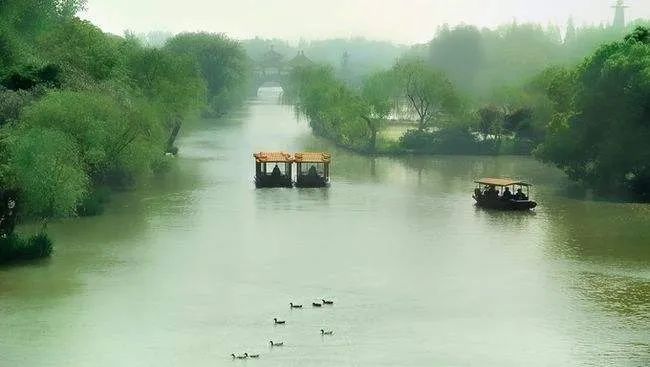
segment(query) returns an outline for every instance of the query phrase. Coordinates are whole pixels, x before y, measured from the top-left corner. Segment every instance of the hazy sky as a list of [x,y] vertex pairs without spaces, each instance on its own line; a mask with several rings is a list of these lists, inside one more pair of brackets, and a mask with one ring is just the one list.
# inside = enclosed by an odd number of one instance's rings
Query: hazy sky
[[[528,21],[545,23],[552,22],[564,25],[571,14],[577,24],[610,22],[613,17],[613,11],[610,7],[616,0],[404,0],[160,0],[88,0],[88,9],[82,16],[92,21],[106,31],[120,34],[126,29],[138,32],[160,30],[174,32],[202,30],[225,33],[236,38],[247,38],[258,36],[269,38],[274,37],[296,40],[302,37],[308,39],[360,36],[373,39],[383,39],[404,43],[424,42],[430,39],[439,25],[446,23],[453,25],[463,23],[490,27],[516,19],[521,22]],[[650,0],[629,0],[628,19],[650,18]]]

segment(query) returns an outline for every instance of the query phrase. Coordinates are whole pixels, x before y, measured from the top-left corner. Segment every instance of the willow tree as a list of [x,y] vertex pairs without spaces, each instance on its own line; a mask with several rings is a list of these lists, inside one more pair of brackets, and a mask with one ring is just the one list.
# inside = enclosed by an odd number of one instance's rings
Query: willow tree
[[456,113],[460,107],[460,100],[452,83],[447,79],[445,75],[429,67],[422,60],[415,60],[396,64],[393,70],[399,79],[403,95],[408,102],[410,109],[417,115],[418,121],[418,130],[423,131],[430,127],[435,122],[442,122],[442,120]]
[[384,122],[393,110],[395,97],[396,99],[399,92],[398,81],[396,75],[393,71],[383,71],[372,74],[365,80],[361,90],[361,96],[364,106],[361,118],[365,121],[370,132],[369,147],[369,151],[373,153],[376,152],[377,136]]
[[20,133],[10,146],[11,152],[10,165],[16,186],[20,188],[21,194],[25,201],[23,205],[26,214],[37,217],[57,217],[73,215],[88,191],[89,179],[80,160],[79,147],[74,140],[64,133],[56,130],[44,128],[31,128]]

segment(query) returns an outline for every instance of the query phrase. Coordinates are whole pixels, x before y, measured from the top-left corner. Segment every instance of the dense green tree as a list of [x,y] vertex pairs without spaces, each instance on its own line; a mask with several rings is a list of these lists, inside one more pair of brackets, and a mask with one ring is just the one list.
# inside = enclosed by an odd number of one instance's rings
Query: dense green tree
[[167,144],[166,148],[168,152],[175,152],[174,143],[179,133],[183,121],[190,114],[205,105],[205,83],[195,69],[195,65],[191,58],[173,54],[166,50],[140,47],[134,40],[127,41],[122,47],[128,49],[127,56],[128,75],[136,87],[139,94],[155,105],[160,114],[160,118],[167,131]]
[[56,130],[43,128],[34,128],[25,131],[14,137],[11,147],[11,154],[10,165],[13,172],[16,187],[20,188],[24,200],[23,208],[30,215],[41,217],[66,216],[73,214],[87,192],[89,181],[79,161],[79,149],[76,143],[64,133]]
[[537,152],[539,157],[556,165],[566,171],[571,178],[581,181],[605,193],[632,192],[646,200],[650,199],[650,147],[647,143],[650,139],[650,107],[648,103],[650,97],[650,29],[640,27],[621,41],[602,46],[576,69],[574,80],[573,95],[568,106],[558,100],[557,110],[551,122],[547,139]]
[[315,65],[295,69],[290,76],[289,89],[297,111],[307,117],[313,130],[317,134],[333,140],[346,147],[363,151],[373,151],[376,147],[376,130],[373,134],[373,129],[378,129],[380,124],[378,115],[386,112],[378,90],[368,88],[366,97],[372,99],[376,105],[372,106],[361,95],[337,78],[334,71],[331,67]]
[[366,121],[370,133],[369,148],[369,152],[375,152],[377,148],[377,136],[383,124],[393,110],[394,102],[399,96],[399,82],[396,74],[392,71],[376,72],[365,79],[363,84],[361,93],[362,101],[365,105],[364,112],[361,117]]
[[451,82],[441,73],[425,65],[424,61],[418,60],[399,63],[394,67],[394,71],[399,79],[403,94],[408,102],[411,109],[417,114],[418,122],[418,129],[422,131],[431,126],[432,123],[441,123],[448,119],[460,109],[460,100]]
[[150,105],[134,100],[130,106],[119,103],[112,95],[93,92],[82,92],[60,91],[51,93],[25,110],[22,124],[22,128],[36,128],[55,129],[64,133],[77,144],[82,167],[95,182],[103,182],[112,175],[133,175],[147,168],[156,156],[162,155],[164,151],[164,127],[158,123],[155,112]]
[[39,42],[43,51],[42,57],[46,58],[63,69],[69,83],[74,87],[86,87],[90,84],[97,81],[104,81],[118,76],[121,71],[121,58],[117,48],[121,39],[106,34],[89,22],[75,18],[62,21],[53,26],[51,31],[39,38]]
[[239,42],[232,40],[221,34],[199,33],[186,33],[175,36],[167,42],[165,49],[177,55],[189,56],[195,61],[206,83],[208,101],[211,107],[211,114],[216,115],[224,114],[233,107],[238,105],[247,97],[248,91],[247,85],[250,72],[250,67],[247,55]]

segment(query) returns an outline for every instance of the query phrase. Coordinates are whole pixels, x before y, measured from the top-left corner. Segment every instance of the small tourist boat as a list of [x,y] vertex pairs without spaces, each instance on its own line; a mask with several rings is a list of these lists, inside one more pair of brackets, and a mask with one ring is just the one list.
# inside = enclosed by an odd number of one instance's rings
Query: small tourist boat
[[537,202],[530,200],[530,188],[532,185],[523,181],[504,178],[483,178],[474,182],[479,186],[475,189],[473,197],[477,206],[484,208],[500,210],[531,210],[537,207]]
[[331,159],[331,154],[322,152],[317,153],[311,152],[294,153],[294,160],[297,165],[295,187],[306,188],[328,187],[330,181],[329,179]]
[[293,157],[289,153],[281,152],[260,152],[253,155],[255,159],[256,166],[255,181],[256,188],[280,188],[282,187],[289,188],[293,187],[292,176]]

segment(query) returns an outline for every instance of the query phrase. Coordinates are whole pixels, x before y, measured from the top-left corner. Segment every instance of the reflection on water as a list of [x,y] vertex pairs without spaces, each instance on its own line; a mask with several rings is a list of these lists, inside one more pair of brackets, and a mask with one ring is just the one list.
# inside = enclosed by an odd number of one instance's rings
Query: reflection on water
[[[604,203],[568,199],[565,193],[567,182],[558,171],[523,157],[361,157],[311,136],[306,123],[297,121],[290,108],[277,104],[277,91],[262,89],[259,98],[228,120],[202,121],[187,127],[181,140],[182,153],[174,170],[163,179],[153,179],[138,191],[118,195],[104,216],[66,221],[50,226],[59,246],[50,261],[0,270],[0,366],[230,366],[230,353],[263,353],[258,364],[269,366],[461,366],[641,366],[650,365],[650,209],[647,205]],[[313,190],[255,190],[252,185],[253,165],[251,153],[262,150],[326,150],[334,152],[332,188]],[[534,214],[482,211],[472,206],[473,178],[495,175],[525,178],[536,184],[533,195],[542,204]],[[307,304],[324,297],[336,300],[335,307],[289,311],[289,301]],[[283,350],[268,350],[269,339],[286,341]],[[333,338],[320,338],[320,328],[336,330]],[[273,327],[273,316],[288,320],[287,327]]]

